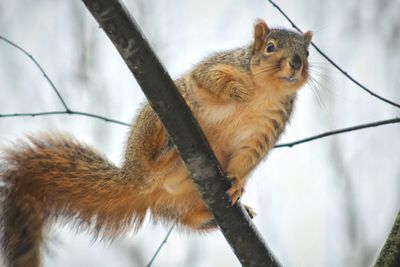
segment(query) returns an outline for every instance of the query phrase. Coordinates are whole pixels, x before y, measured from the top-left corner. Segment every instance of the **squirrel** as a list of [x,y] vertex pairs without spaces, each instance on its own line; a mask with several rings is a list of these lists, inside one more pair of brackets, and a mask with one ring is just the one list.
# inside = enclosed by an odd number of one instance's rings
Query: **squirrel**
[[[73,138],[62,134],[42,134],[31,136],[3,150],[0,157],[0,179],[4,186],[1,213],[1,244],[7,266],[40,266],[40,248],[44,240],[44,230],[58,219],[71,220],[77,228],[88,230],[96,235],[111,239],[129,229],[139,230],[148,211],[155,221],[177,222],[186,228],[199,231],[216,229],[217,225],[197,189],[163,125],[149,104],[145,104],[134,121],[126,147],[125,158],[121,167],[116,166],[94,148],[80,143]],[[283,29],[270,29],[264,20],[257,20],[254,25],[254,39],[249,45],[233,50],[215,53],[202,61],[175,82],[205,134],[217,158],[232,184],[227,192],[234,203],[241,197],[250,173],[276,143],[291,115],[297,92],[308,79],[308,50],[312,37],[311,30],[302,34]]]

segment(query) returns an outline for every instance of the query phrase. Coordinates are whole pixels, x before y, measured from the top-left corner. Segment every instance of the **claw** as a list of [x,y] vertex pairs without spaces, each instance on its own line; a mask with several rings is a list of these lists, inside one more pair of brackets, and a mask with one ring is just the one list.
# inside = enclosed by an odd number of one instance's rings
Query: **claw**
[[244,192],[244,185],[242,181],[235,176],[229,175],[227,175],[227,177],[231,182],[231,188],[227,190],[227,192],[230,196],[231,198],[231,204],[234,205],[240,198]]
[[257,214],[252,207],[251,207],[247,205],[243,204],[244,207],[248,214],[251,219],[253,219]]

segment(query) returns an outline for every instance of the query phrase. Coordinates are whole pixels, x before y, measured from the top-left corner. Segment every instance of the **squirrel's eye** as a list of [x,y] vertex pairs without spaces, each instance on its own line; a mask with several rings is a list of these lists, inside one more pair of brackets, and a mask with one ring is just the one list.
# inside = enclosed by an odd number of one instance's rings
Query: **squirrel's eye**
[[306,57],[310,56],[309,55],[309,51],[306,51]]
[[267,46],[266,51],[269,53],[271,53],[275,51],[276,49],[274,44],[272,43],[268,43]]

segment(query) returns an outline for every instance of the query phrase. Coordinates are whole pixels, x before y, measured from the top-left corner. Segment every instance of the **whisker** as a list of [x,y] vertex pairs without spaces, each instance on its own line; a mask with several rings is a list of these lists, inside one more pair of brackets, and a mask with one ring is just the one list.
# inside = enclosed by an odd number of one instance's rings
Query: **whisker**
[[320,69],[327,70],[331,70],[329,71],[333,70],[332,67],[325,65],[327,64],[321,64],[323,63],[319,64],[314,62],[310,63],[312,62],[309,62],[309,68],[314,69],[322,70]]
[[[329,83],[330,81],[330,80],[327,73],[331,71],[331,69],[326,67],[327,66],[316,66],[313,64],[312,63],[309,67],[310,72],[314,75],[317,75],[319,79],[324,81],[325,83]],[[313,78],[315,78],[314,76]]]
[[310,80],[314,83],[321,88],[325,87],[319,80],[312,76],[310,76]]
[[314,83],[317,81],[311,77],[307,82],[307,83],[310,87],[317,101],[318,105],[322,108],[326,109],[327,107],[325,103],[322,98],[318,92],[318,85]]

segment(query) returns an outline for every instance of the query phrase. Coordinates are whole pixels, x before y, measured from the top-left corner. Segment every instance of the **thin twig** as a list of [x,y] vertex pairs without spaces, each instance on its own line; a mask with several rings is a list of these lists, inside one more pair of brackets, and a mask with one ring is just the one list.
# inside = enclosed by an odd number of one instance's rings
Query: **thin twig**
[[393,118],[395,119],[390,119],[386,120],[373,122],[359,125],[330,131],[316,135],[301,139],[291,142],[279,144],[277,144],[274,148],[288,147],[292,147],[296,145],[308,142],[326,137],[338,134],[354,131],[369,128],[380,126],[382,125],[398,123],[400,122],[400,118]]
[[21,47],[16,44],[8,39],[0,35],[0,39],[1,39],[7,43],[14,47],[26,55],[36,66],[42,73],[43,75],[50,85],[55,93],[57,94],[58,98],[64,107],[66,111],[70,111],[69,107],[67,105],[61,95],[59,91],[51,80],[47,74],[41,66],[36,60],[34,57]]
[[157,257],[159,253],[165,244],[167,243],[168,239],[176,225],[176,221],[171,227],[157,249],[149,262],[146,266],[147,267],[151,267],[152,264]]
[[[345,128],[329,131],[319,134],[289,142],[275,145],[274,148],[290,147],[320,139],[334,135],[340,134],[348,132],[356,131],[368,128],[376,127],[385,125],[389,124],[400,123],[400,118],[395,118],[363,124],[353,126]],[[52,111],[46,112],[24,113],[0,114],[0,118],[13,117],[34,117],[38,116],[59,115],[76,115],[90,117],[102,120],[108,122],[126,126],[131,126],[131,124],[121,121],[98,115],[91,113],[76,111]]]
[[[0,39],[4,41],[22,52],[26,55],[34,62],[36,66],[43,74],[46,79],[49,83],[52,88],[57,94],[58,97],[63,104],[66,109],[65,111],[51,111],[47,112],[27,113],[0,114],[0,118],[5,117],[30,117],[52,115],[75,115],[86,116],[126,126],[131,126],[131,124],[103,116],[97,115],[96,114],[78,111],[73,111],[69,109],[64,100],[58,89],[54,85],[52,81],[45,72],[41,66],[40,63],[35,60],[33,56],[28,53],[25,49],[14,43],[8,39],[0,35]],[[350,127],[331,131],[312,136],[297,140],[286,143],[278,144],[274,148],[288,147],[292,147],[296,145],[312,141],[333,135],[374,127],[392,123],[397,123],[396,119],[392,119],[390,120],[386,120],[365,124],[357,125]],[[281,9],[273,2],[271,2],[292,24],[293,27],[299,31],[301,31]]]
[[103,120],[103,121],[122,125],[127,126],[131,126],[131,124],[117,120],[108,118],[108,117],[97,115],[92,113],[77,111],[69,110],[67,111],[50,111],[46,112],[26,113],[22,113],[4,114],[0,114],[0,118],[13,117],[34,117],[38,116],[59,115],[76,115],[90,117],[97,119]]
[[[398,108],[400,108],[400,104],[396,103],[377,94],[372,91],[358,81],[354,78],[347,72],[344,70],[336,63],[329,57],[313,42],[311,42],[312,45],[321,56],[322,56],[338,70],[355,84],[374,97],[380,99],[380,100]],[[271,0],[266,0],[269,2],[284,16],[294,29],[295,29],[301,33],[303,32],[275,2]]]

